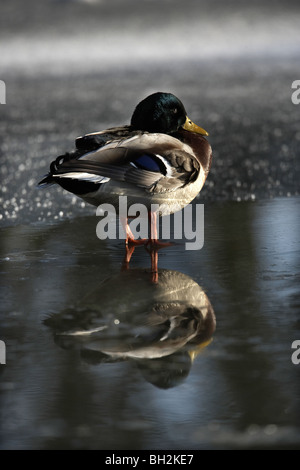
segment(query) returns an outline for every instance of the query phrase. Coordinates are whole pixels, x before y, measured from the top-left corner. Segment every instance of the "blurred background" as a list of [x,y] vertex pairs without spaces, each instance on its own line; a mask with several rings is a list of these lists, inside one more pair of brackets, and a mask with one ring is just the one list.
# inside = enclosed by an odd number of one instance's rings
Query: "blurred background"
[[1,30],[2,40],[6,41],[1,54],[2,66],[17,68],[22,67],[29,73],[40,71],[68,73],[72,70],[84,72],[91,71],[103,71],[109,66],[121,67],[135,65],[139,68],[150,60],[158,63],[187,61],[212,60],[243,58],[287,58],[299,53],[299,31],[298,24],[299,6],[297,1],[289,0],[285,2],[278,0],[261,1],[255,0],[251,2],[234,0],[223,2],[219,0],[205,1],[188,0],[184,3],[177,0],[142,0],[138,2],[134,0],[45,0],[41,2],[30,0],[24,5],[21,0],[8,1],[3,0],[1,10]]
[[[0,365],[1,449],[131,449],[300,448],[299,367],[291,362],[291,343],[300,338],[299,307],[299,189],[300,105],[292,104],[292,82],[300,78],[300,6],[298,1],[260,0],[184,0],[0,0],[0,79],[6,84],[6,104],[0,104],[0,225],[1,311],[0,338],[7,345],[7,365]],[[159,343],[150,342],[154,331],[146,332],[144,320],[157,300],[157,291],[143,279],[149,270],[149,254],[142,248],[135,252],[131,263],[132,279],[122,272],[123,244],[97,240],[95,210],[55,186],[43,191],[35,187],[56,156],[73,149],[76,136],[129,122],[136,104],[153,91],[170,91],[181,99],[191,119],[208,131],[213,151],[213,164],[205,186],[195,202],[205,204],[205,248],[194,253],[177,246],[159,253],[160,280],[160,293],[168,299],[181,291],[180,302],[197,315],[185,327],[191,336],[190,325],[199,324],[198,342],[181,337],[183,347],[163,360],[141,361],[124,356],[124,344],[136,345],[136,338],[147,339],[155,352]],[[100,328],[97,344],[61,338],[62,328]],[[104,354],[102,329],[121,324],[120,331],[113,330],[114,350],[123,351],[122,361]],[[185,285],[194,286],[198,293],[192,309]],[[141,282],[143,287],[139,292],[131,287]],[[207,317],[217,319],[207,327]],[[142,324],[137,322],[140,307]]]
[[139,101],[154,91],[169,91],[179,96],[194,121],[209,131],[214,153],[214,162],[211,175],[202,193],[204,198],[241,200],[262,197],[296,195],[299,191],[299,108],[291,102],[292,82],[299,77],[300,34],[299,29],[299,6],[297,1],[226,1],[128,0],[100,1],[51,0],[22,2],[2,0],[0,28],[0,77],[6,84],[7,105],[1,107],[0,123],[1,137],[1,174],[5,183],[2,189],[2,220],[11,223],[21,215],[24,220],[44,220],[49,212],[52,218],[67,209],[65,196],[58,199],[59,207],[53,199],[51,210],[44,210],[40,194],[35,191],[36,179],[47,172],[49,161],[59,154],[72,149],[77,136],[110,126],[128,123],[134,108]]

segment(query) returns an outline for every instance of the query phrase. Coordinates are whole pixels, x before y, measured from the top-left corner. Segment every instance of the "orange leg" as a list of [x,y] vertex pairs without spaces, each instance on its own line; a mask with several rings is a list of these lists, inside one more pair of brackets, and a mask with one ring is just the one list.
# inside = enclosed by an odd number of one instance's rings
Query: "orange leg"
[[157,248],[157,249],[174,245],[174,243],[170,242],[161,242],[158,240],[157,225],[157,213],[155,212],[150,212],[149,210],[150,230],[150,238],[147,242],[147,245]]
[[129,264],[132,256],[136,247],[139,246],[144,245],[146,249],[149,253],[151,258],[151,264],[152,282],[157,283],[158,281],[158,249],[165,247],[171,246],[175,243],[169,242],[161,242],[158,240],[157,225],[157,213],[149,211],[150,231],[150,239],[141,239],[135,240],[134,236],[129,226],[128,222],[128,218],[121,217],[120,219],[126,234],[126,251],[122,266],[122,270],[126,270],[129,269]]
[[128,223],[128,218],[120,217],[121,222],[124,230],[126,234],[126,242],[125,240],[126,245],[133,245],[137,246],[139,245],[143,245],[148,241],[145,239],[139,239],[137,240],[135,239],[133,234]]

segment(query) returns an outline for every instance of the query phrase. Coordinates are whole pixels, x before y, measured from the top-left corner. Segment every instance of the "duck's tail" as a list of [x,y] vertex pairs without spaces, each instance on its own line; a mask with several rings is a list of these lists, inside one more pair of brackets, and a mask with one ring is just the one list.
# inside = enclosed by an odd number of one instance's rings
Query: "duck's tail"
[[59,156],[53,161],[51,162],[50,166],[50,170],[37,185],[39,187],[45,187],[53,184],[56,182],[54,178],[53,177],[56,173],[60,165],[64,162],[68,161],[81,155],[78,151],[73,151],[75,152],[69,152]]
[[53,185],[55,182],[51,174],[52,173],[47,173],[49,174],[45,175],[43,179],[39,182],[38,182],[37,186],[40,188],[41,187],[46,187],[50,185]]

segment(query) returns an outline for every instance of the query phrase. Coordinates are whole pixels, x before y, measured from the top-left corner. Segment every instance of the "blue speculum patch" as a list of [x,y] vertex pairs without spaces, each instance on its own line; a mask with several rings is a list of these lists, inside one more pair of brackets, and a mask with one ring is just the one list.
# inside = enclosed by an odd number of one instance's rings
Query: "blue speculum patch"
[[156,155],[143,154],[134,161],[134,163],[137,167],[150,171],[156,172],[160,172],[164,174],[166,173],[166,169],[165,166],[162,161],[155,156]]

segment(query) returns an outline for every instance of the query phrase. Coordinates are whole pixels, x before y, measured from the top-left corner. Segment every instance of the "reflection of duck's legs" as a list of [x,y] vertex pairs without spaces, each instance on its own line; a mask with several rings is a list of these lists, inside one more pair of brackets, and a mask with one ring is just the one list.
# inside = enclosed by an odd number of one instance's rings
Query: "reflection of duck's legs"
[[125,250],[126,248],[125,256],[123,260],[122,267],[122,271],[127,270],[129,269],[129,265],[132,255],[134,252],[136,247],[134,246],[128,246],[126,243]]
[[158,281],[158,253],[159,247],[155,247],[157,246],[151,244],[147,244],[146,246],[145,244],[145,248],[150,255],[151,263],[151,274],[152,278],[151,279],[153,283],[157,283]]
[[150,251],[151,261],[151,266],[152,282],[154,283],[158,283],[158,250],[154,248]]
[[[150,255],[151,261],[151,280],[154,284],[158,282],[158,248],[153,247],[149,249],[147,245],[145,245],[146,250],[147,250]],[[134,246],[130,246],[126,245],[125,248],[126,249],[125,256],[123,260],[121,271],[125,271],[129,269],[129,264],[136,247]]]

